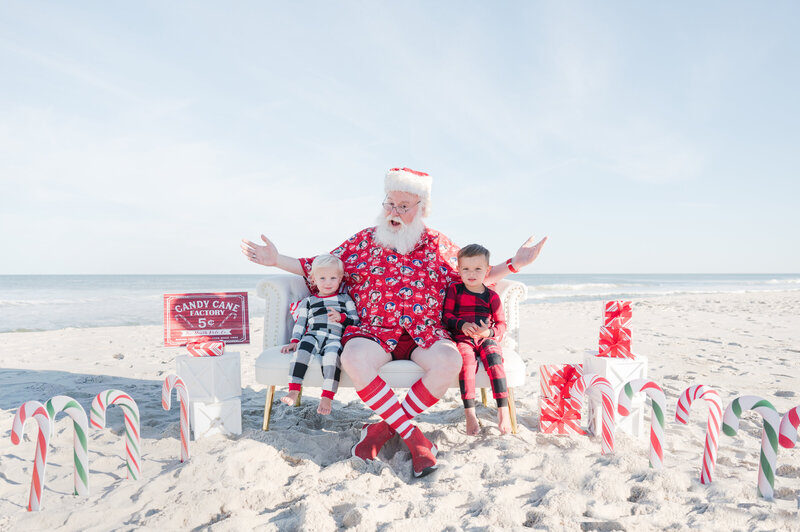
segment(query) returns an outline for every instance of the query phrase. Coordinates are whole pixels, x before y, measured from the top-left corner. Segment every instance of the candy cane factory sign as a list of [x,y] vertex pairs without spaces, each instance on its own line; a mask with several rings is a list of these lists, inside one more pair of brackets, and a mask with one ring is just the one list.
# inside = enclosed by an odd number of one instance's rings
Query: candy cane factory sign
[[164,294],[164,330],[165,346],[180,346],[203,339],[221,340],[229,344],[249,344],[248,296],[246,292],[232,292],[228,293]]

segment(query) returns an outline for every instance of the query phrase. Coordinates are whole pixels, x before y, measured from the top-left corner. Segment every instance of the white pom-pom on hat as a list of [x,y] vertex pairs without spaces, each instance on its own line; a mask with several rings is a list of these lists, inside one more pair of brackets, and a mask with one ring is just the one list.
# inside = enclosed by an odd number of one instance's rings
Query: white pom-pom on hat
[[407,168],[391,168],[387,173],[385,179],[385,193],[387,194],[393,191],[407,192],[419,196],[422,202],[422,216],[427,217],[430,211],[432,179],[429,174],[417,171]]

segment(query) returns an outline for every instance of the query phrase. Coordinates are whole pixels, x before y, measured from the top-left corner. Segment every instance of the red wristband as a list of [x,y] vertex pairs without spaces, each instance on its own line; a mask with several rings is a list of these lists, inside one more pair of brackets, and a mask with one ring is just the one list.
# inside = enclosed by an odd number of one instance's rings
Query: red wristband
[[506,261],[506,265],[507,265],[509,270],[513,273],[517,273],[520,271],[513,266],[512,261],[514,259],[510,258]]

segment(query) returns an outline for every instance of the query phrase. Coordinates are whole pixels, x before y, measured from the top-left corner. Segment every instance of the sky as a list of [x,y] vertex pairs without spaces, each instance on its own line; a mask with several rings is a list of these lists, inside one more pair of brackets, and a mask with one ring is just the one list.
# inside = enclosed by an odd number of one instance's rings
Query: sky
[[427,172],[433,177],[432,213],[425,223],[462,245],[477,242],[491,249],[494,263],[509,258],[530,235],[549,237],[540,257],[524,273],[800,273],[798,155],[800,143],[800,40],[796,36],[800,5],[795,2],[485,2],[481,1],[111,2],[0,1],[0,274],[240,274],[265,272],[240,255],[240,239],[272,238],[281,253],[304,257],[331,250],[379,216],[385,171],[397,165]]

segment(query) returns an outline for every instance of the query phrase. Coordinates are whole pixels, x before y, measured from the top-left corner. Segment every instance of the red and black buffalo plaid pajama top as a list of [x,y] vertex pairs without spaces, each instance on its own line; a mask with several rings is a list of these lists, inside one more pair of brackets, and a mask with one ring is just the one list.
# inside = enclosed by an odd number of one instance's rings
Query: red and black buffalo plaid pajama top
[[[501,302],[497,293],[486,287],[480,294],[469,291],[463,283],[455,283],[448,288],[443,306],[443,323],[455,342],[462,357],[463,363],[459,378],[462,397],[465,409],[475,407],[475,375],[477,371],[477,359],[481,360],[490,378],[493,395],[499,407],[508,405],[508,395],[501,348],[499,344],[506,330],[506,322]],[[485,321],[490,327],[491,337],[475,340],[464,334],[462,330],[463,325],[470,322],[478,324]]]

